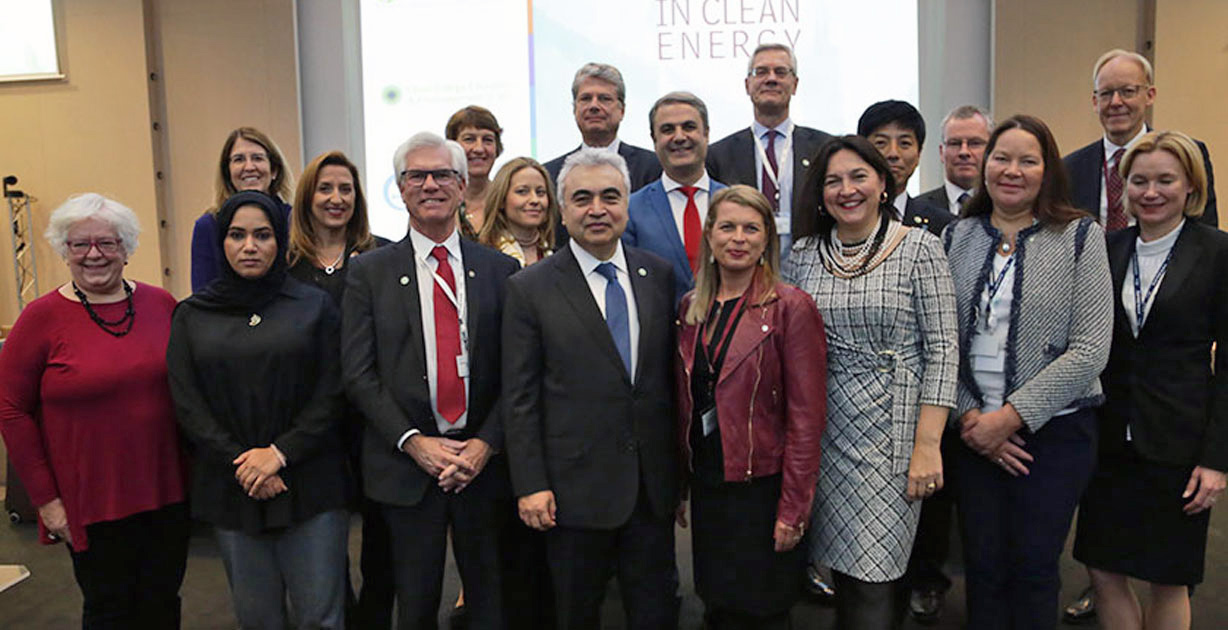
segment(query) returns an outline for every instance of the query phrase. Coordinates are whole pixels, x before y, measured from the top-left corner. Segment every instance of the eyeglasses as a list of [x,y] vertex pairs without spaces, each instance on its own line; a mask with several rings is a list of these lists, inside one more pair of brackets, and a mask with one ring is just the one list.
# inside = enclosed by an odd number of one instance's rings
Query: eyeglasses
[[66,246],[71,253],[76,256],[86,256],[95,246],[103,254],[109,255],[117,253],[122,243],[122,239],[99,239],[93,240],[66,241]]
[[424,185],[428,176],[432,178],[437,185],[441,186],[445,186],[457,180],[460,174],[456,171],[452,169],[420,170],[414,169],[412,170],[405,170],[400,173],[400,178],[410,185],[417,187]]
[[987,145],[987,141],[978,138],[966,139],[958,139],[952,138],[944,141],[944,146],[949,150],[959,151],[966,143],[969,150],[973,150],[984,149]]
[[761,66],[752,68],[748,75],[758,78],[762,78],[766,77],[770,74],[774,74],[776,78],[783,79],[794,73],[791,68],[782,66],[772,67]]
[[1114,95],[1117,94],[1121,96],[1122,100],[1129,100],[1134,98],[1149,86],[1143,85],[1128,85],[1122,87],[1099,90],[1093,92],[1097,99],[1103,101],[1111,101]]

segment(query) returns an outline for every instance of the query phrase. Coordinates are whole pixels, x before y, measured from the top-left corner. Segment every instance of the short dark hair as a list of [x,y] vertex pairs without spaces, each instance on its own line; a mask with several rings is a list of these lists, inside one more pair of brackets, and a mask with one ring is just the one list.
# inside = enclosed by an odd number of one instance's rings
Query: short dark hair
[[[797,216],[797,230],[793,238],[798,239],[808,236],[816,236],[826,241],[835,223],[834,217],[823,209],[823,185],[831,158],[841,150],[851,150],[872,167],[885,184],[885,190],[889,196],[895,188],[895,179],[885,158],[867,139],[857,135],[846,135],[832,138],[822,145],[813,157],[799,199],[799,205],[792,210]],[[895,210],[890,203],[879,200],[879,214],[888,219]]]
[[868,138],[873,132],[890,123],[895,123],[905,129],[913,132],[919,145],[924,145],[926,130],[924,119],[918,110],[912,105],[904,101],[896,100],[885,100],[873,104],[864,111],[858,122],[857,135]]
[[[989,139],[981,166],[980,181],[984,183],[986,167],[999,139],[1008,130],[1019,129],[1035,137],[1040,146],[1044,169],[1034,209],[1035,218],[1047,227],[1063,227],[1072,220],[1091,215],[1075,208],[1071,203],[1069,179],[1056,140],[1045,123],[1037,117],[1022,114],[1013,116],[1002,122],[994,129]],[[961,218],[992,214],[993,202],[989,195],[987,185],[981,185],[961,213]]]
[[662,105],[673,104],[682,104],[691,106],[699,113],[704,131],[708,131],[709,125],[708,110],[705,103],[697,96],[692,93],[684,91],[674,91],[668,93],[657,100],[649,111],[650,131],[650,137],[655,140],[655,115]]
[[474,105],[470,105],[454,113],[447,122],[445,129],[445,138],[449,140],[458,140],[461,130],[467,127],[492,131],[495,135],[496,151],[496,157],[503,153],[503,145],[501,139],[502,129],[493,113],[484,107]]

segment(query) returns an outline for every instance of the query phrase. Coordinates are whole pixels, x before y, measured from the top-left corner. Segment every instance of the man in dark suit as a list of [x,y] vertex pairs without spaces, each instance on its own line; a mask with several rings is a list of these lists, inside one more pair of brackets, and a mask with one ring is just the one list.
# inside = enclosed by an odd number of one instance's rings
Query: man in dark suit
[[[1124,210],[1124,182],[1116,171],[1118,164],[1130,146],[1149,130],[1145,123],[1147,110],[1154,102],[1156,94],[1151,63],[1143,55],[1120,49],[1113,49],[1100,56],[1093,68],[1093,87],[1092,104],[1104,131],[1103,137],[1067,155],[1064,160],[1070,180],[1073,204],[1098,218],[1107,231],[1122,229],[1134,221]],[[1201,221],[1214,227],[1219,227],[1212,166],[1206,145],[1198,141],[1206,167],[1209,186],[1209,196]]]
[[789,105],[798,84],[796,59],[791,48],[783,44],[760,44],[751,56],[744,84],[753,106],[754,118],[751,127],[736,132],[711,145],[707,160],[707,170],[711,177],[728,185],[743,184],[755,187],[764,193],[772,203],[777,215],[777,230],[781,237],[782,260],[788,256],[793,234],[799,231],[798,217],[803,212],[815,212],[813,208],[799,208],[801,193],[812,157],[831,136],[824,132],[795,124],[790,118]]
[[664,171],[662,177],[630,195],[628,224],[622,238],[625,244],[646,249],[671,262],[673,266],[676,302],[694,285],[694,271],[697,267],[704,223],[712,194],[726,186],[709,177],[705,170],[708,135],[708,112],[704,102],[690,92],[670,92],[656,101],[649,113],[650,129],[656,152]]
[[572,90],[574,114],[577,126],[582,136],[582,145],[545,163],[552,180],[556,184],[565,159],[582,148],[607,148],[624,157],[631,178],[631,193],[661,176],[661,167],[654,152],[620,141],[617,136],[620,124],[625,112],[626,87],[620,72],[614,66],[600,63],[587,63],[578,70],[573,79]]
[[989,112],[975,105],[961,105],[952,110],[942,121],[942,138],[939,147],[939,158],[944,167],[944,184],[919,195],[919,199],[939,208],[947,208],[953,217],[958,217],[964,205],[976,191],[980,177],[980,170],[993,122]]
[[918,198],[911,197],[907,192],[907,184],[917,167],[926,135],[925,123],[920,113],[909,103],[897,100],[888,100],[875,103],[865,110],[859,120],[857,133],[871,142],[886,159],[895,179],[895,190],[890,192],[897,217],[904,225],[924,228],[939,236],[943,229],[953,218],[950,213]]
[[460,145],[425,131],[412,137],[397,149],[394,159],[401,194],[409,213],[410,232],[403,240],[351,260],[343,303],[342,360],[348,395],[368,422],[363,435],[362,462],[365,494],[380,504],[392,538],[399,629],[436,628],[449,528],[465,591],[471,628],[503,629],[505,619],[498,533],[510,516],[510,488],[503,450],[503,428],[499,410],[501,356],[500,335],[505,279],[519,268],[513,259],[458,237],[455,216],[465,190],[466,158]]
[[621,156],[587,148],[569,157],[561,171],[559,195],[571,241],[551,256],[513,276],[508,282],[503,331],[503,387],[508,454],[521,518],[531,527],[547,532],[547,558],[555,588],[560,630],[597,629],[605,587],[612,573],[617,573],[629,629],[676,629],[678,620],[677,575],[674,560],[674,515],[679,503],[679,478],[672,380],[674,285],[670,264],[650,253],[622,245],[620,238],[627,221],[628,175]]

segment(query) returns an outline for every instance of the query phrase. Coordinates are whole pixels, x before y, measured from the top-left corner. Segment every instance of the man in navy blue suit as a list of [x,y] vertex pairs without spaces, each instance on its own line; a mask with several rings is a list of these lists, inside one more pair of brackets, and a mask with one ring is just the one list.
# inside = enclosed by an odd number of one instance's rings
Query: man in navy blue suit
[[650,129],[657,157],[664,171],[661,177],[632,194],[629,200],[629,220],[622,239],[628,245],[649,250],[670,262],[674,270],[676,302],[693,287],[704,223],[712,194],[726,186],[710,178],[705,169],[708,141],[708,114],[706,105],[700,98],[688,92],[676,91],[667,94],[656,101],[649,113]]

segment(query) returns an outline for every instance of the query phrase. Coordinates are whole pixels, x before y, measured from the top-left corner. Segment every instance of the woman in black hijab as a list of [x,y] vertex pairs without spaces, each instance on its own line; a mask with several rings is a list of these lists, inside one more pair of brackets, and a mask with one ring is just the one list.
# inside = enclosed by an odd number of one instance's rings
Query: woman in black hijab
[[241,192],[229,198],[218,212],[220,277],[179,305],[173,317],[167,364],[180,426],[196,450],[191,499],[193,516],[214,525],[229,581],[236,615],[242,628],[286,628],[284,605],[288,594],[297,628],[343,628],[349,482],[340,435],[343,401],[339,365],[339,310],[324,292],[287,276],[284,216],[276,200],[261,192]]

